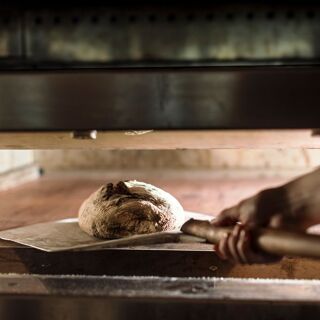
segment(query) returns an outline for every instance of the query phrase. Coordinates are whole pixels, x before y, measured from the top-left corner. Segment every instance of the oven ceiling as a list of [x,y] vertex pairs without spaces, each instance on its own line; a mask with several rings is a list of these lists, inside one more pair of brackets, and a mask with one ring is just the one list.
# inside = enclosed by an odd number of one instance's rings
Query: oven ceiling
[[318,128],[320,124],[319,102],[320,78],[319,66],[320,7],[309,3],[298,1],[294,4],[254,2],[246,3],[219,2],[209,5],[201,2],[196,6],[141,3],[133,5],[122,2],[115,4],[81,1],[77,3],[69,2],[64,6],[43,6],[12,4],[2,7],[0,18],[0,131],[49,131],[54,130],[191,129]]

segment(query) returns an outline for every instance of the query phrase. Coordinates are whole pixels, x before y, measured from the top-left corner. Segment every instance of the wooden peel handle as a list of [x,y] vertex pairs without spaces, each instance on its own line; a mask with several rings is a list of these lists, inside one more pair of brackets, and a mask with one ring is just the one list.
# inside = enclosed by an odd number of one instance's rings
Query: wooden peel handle
[[[303,233],[272,229],[258,229],[253,234],[253,244],[258,248],[268,253],[283,256],[285,255],[312,258],[320,258],[320,236]],[[204,221],[191,219],[182,226],[181,231],[187,234],[196,236],[205,239],[209,242],[214,244],[218,242],[228,233],[232,230],[232,228],[218,227],[211,225],[209,221]]]

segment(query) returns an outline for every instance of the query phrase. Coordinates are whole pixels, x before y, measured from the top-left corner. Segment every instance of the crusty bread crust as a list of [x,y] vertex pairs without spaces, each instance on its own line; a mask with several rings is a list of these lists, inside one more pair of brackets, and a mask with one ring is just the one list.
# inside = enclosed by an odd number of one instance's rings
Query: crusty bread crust
[[79,210],[79,224],[80,228],[90,235],[100,238],[109,239],[120,238],[133,235],[173,230],[179,230],[184,221],[184,212],[182,207],[178,201],[170,194],[150,184],[136,181],[121,181],[115,185],[110,183],[101,187],[84,201]]

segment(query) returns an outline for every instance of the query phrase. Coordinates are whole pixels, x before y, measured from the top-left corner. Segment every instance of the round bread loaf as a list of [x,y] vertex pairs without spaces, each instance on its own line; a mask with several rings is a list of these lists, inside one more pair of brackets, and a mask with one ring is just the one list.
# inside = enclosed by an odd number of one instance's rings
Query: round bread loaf
[[110,183],[101,187],[84,201],[79,210],[79,224],[80,228],[90,235],[100,238],[109,239],[119,238],[138,234],[142,234],[165,231],[180,229],[184,221],[184,212],[182,207],[178,201],[170,194],[152,185],[146,183],[135,181],[121,181],[114,185]]

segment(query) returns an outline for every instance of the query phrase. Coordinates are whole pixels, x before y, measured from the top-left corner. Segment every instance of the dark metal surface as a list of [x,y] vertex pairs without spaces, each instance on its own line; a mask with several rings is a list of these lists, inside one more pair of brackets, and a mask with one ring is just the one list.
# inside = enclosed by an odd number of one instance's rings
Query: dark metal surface
[[90,1],[68,2],[62,5],[48,2],[37,5],[31,1],[19,5],[15,0],[10,4],[0,3],[0,22],[1,26],[0,39],[0,57],[5,59],[0,60],[0,69],[23,69],[105,67],[117,65],[126,66],[151,66],[230,65],[319,64],[320,48],[318,41],[320,34],[320,6],[317,2],[287,1],[237,1],[215,1],[210,3],[204,1],[190,5],[178,2],[140,1],[133,4],[126,1]]
[[243,280],[209,278],[205,279],[188,278],[180,279],[172,278],[140,277],[133,278],[117,277],[38,276],[34,275],[24,276],[10,275],[0,277],[0,315],[2,319],[19,319],[23,318],[42,319],[129,319],[189,319],[239,319],[239,314],[247,319],[266,319],[275,318],[288,319],[317,318],[320,312],[319,297],[319,281],[293,281]]
[[285,258],[276,264],[266,265],[234,265],[218,258],[216,254],[206,245],[189,246],[189,251],[175,247],[175,250],[160,248],[152,250],[146,250],[142,248],[137,250],[119,249],[108,249],[92,251],[87,251],[46,253],[31,248],[12,246],[4,247],[2,243],[0,253],[0,274],[14,273],[25,274],[78,275],[107,275],[112,276],[116,275],[127,276],[196,277],[234,277],[239,278],[243,277],[283,279],[320,279],[320,262],[316,260]]
[[93,129],[102,130],[131,129],[196,129],[243,128],[320,128],[320,68],[302,68],[241,69],[231,71],[206,68],[202,69],[131,70],[123,71],[119,70],[78,72],[0,73],[0,131],[21,130],[88,130]]
[[86,9],[76,8],[72,10],[46,10],[28,11],[26,15],[26,28],[27,60],[57,64],[62,63],[79,65],[101,64],[186,65],[190,64],[207,65],[218,63],[225,64],[232,62],[236,64],[257,63],[281,61],[288,64],[314,60],[320,58],[320,48],[317,40],[320,34],[320,11],[318,7],[305,7],[241,5],[207,5],[203,4],[198,6],[152,5],[130,6]]
[[3,319],[18,320],[23,319],[44,320],[85,320],[89,319],[102,320],[125,320],[129,319],[148,320],[152,319],[157,320],[175,320],[179,319],[198,320],[198,319],[205,320],[239,320],[240,317],[247,320],[260,320],[279,319],[283,320],[314,319],[318,318],[320,313],[320,309],[318,304],[301,303],[296,304],[274,303],[253,304],[249,302],[228,302],[212,303],[202,302],[196,303],[189,301],[185,302],[166,300],[159,300],[151,301],[111,299],[99,298],[87,298],[53,297],[48,298],[40,297],[9,297],[5,296],[0,298],[0,317]]
[[0,15],[0,65],[12,64],[15,59],[22,59],[22,26],[20,16],[18,12],[10,11],[2,9]]
[[[209,4],[204,2],[191,5],[172,3],[146,2],[138,4],[94,2],[69,2],[62,6],[55,4],[36,5],[32,2],[22,5],[15,1],[0,11],[0,71],[0,131],[110,130],[189,129],[320,128],[319,96],[320,78],[319,64],[320,4],[301,2],[289,5],[287,1],[272,4],[261,1],[241,3],[220,1]],[[294,65],[295,69],[287,69],[282,66]],[[310,64],[313,68],[301,67]],[[265,66],[261,70],[255,66]]]
[[[57,275],[62,274],[93,275],[115,275],[136,276],[138,275],[182,277],[191,276],[228,276],[232,267],[230,264],[222,261],[211,251],[199,251],[140,250],[113,249],[92,251],[82,252],[84,251],[71,252],[45,253],[38,250],[27,248],[12,248],[1,248],[0,253],[1,264],[0,265],[0,273],[10,273],[53,274]],[[282,272],[279,268],[273,272],[271,266],[270,272],[280,277],[285,278],[289,276]],[[248,276],[256,276],[258,272],[254,269],[246,271]],[[294,263],[289,262],[290,266]]]

